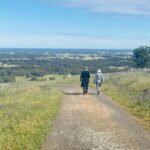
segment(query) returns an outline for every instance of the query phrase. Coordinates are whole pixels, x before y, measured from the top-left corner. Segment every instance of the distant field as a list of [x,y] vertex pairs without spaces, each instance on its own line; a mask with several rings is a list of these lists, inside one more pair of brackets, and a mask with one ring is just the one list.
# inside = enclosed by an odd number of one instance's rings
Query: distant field
[[126,108],[133,114],[138,117],[140,122],[150,129],[150,73],[146,72],[129,72],[125,73],[114,73],[105,75],[105,83],[103,86],[103,90],[105,94],[111,96],[113,100],[117,101],[120,104]]
[[112,49],[103,50],[93,49],[92,51],[87,49],[52,49],[15,49],[11,48],[9,49],[0,49],[0,75],[1,79],[0,83],[4,81],[3,77],[6,76],[7,78],[11,78],[11,76],[16,77],[14,76],[40,77],[44,76],[48,74],[53,74],[66,75],[64,74],[78,75],[82,71],[83,67],[87,66],[91,72],[91,73],[95,73],[95,71],[100,67],[102,71],[106,73],[122,71],[126,71],[130,69],[132,64],[131,59],[133,54],[133,50],[110,50]]
[[[106,53],[100,52],[96,54],[97,53],[91,53],[85,54],[87,53],[82,53],[82,50],[81,52],[77,54],[75,53],[65,53],[61,54],[63,53],[59,54],[60,53],[55,54],[43,53],[45,54],[41,57],[36,58],[40,60],[46,60],[44,59],[48,60],[57,58],[58,59],[68,59],[83,60],[94,60],[103,59],[107,59],[108,55],[110,57],[109,55],[110,53]],[[130,53],[114,52],[116,53],[111,53],[112,58],[113,57],[114,58],[127,59],[131,57],[132,56],[132,52]]]
[[5,68],[17,67],[18,65],[6,64],[4,64],[0,63],[0,67]]
[[[49,57],[51,56],[44,56],[48,59],[54,58],[65,59],[70,59],[85,60],[95,60],[100,59],[104,59],[106,58],[99,54],[84,54],[80,53],[82,54],[76,54],[66,53],[64,54],[55,54],[55,56],[51,57],[53,56]],[[43,59],[42,57],[41,59]]]
[[25,78],[21,77],[17,77],[17,82],[9,84],[0,84],[0,149],[3,150],[26,150],[24,149],[33,150],[40,149],[44,139],[50,128],[53,120],[57,114],[60,103],[63,95],[55,88],[56,80],[44,81],[35,81],[33,82],[29,81]]

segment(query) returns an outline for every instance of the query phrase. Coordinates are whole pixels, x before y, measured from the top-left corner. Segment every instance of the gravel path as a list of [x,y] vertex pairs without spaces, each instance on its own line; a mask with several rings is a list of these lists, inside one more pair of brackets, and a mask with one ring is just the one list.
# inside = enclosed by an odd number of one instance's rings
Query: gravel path
[[138,123],[136,123],[135,119],[126,112],[119,107],[118,105],[102,94],[98,96],[94,94],[94,91],[90,90],[88,95],[82,95],[81,91],[82,91],[79,87],[75,86],[64,86],[60,88],[65,95],[64,100],[62,104],[60,112],[57,118],[54,122],[53,129],[49,134],[43,146],[42,150],[150,150],[150,133],[142,128]]

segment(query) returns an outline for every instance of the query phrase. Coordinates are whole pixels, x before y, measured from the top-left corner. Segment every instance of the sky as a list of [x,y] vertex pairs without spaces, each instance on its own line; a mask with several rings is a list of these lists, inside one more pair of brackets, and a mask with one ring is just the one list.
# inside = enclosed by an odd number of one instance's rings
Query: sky
[[69,48],[106,48],[126,49],[135,48],[144,45],[150,46],[150,5],[149,0],[0,0],[0,47],[3,48]]

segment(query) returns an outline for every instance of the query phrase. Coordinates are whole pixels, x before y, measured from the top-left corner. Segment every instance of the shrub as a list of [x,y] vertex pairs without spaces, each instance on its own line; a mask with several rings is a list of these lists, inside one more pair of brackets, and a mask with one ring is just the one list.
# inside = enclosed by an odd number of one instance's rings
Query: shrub
[[31,81],[37,81],[37,77],[33,76],[31,77]]
[[5,76],[1,77],[0,82],[3,83],[11,82],[15,82],[16,80],[15,76],[11,75],[12,76]]
[[49,80],[55,80],[57,78],[53,77],[50,77]]

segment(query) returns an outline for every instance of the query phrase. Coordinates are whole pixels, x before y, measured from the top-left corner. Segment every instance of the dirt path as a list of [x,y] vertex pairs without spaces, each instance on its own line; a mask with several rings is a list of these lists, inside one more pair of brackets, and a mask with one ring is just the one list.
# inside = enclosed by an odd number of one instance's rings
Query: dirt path
[[94,91],[89,91],[89,95],[82,95],[81,89],[76,86],[64,86],[60,89],[65,93],[65,97],[61,107],[60,113],[55,121],[53,126],[53,130],[49,133],[48,137],[43,146],[42,150],[150,150],[150,132],[146,131],[139,125],[135,121],[133,117],[132,117],[113,102],[105,96],[103,95],[98,96],[94,94]]

